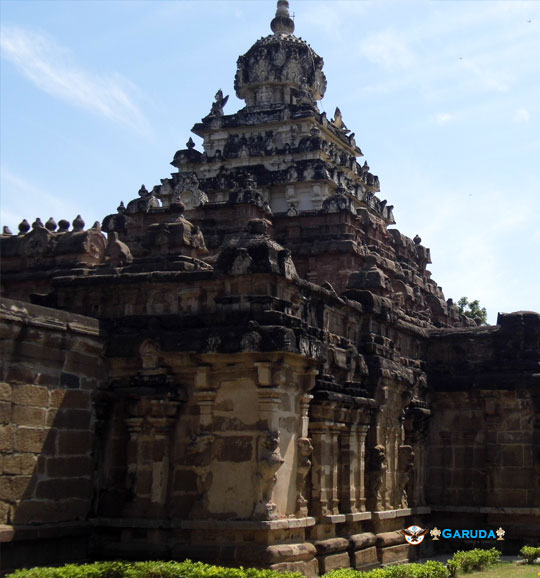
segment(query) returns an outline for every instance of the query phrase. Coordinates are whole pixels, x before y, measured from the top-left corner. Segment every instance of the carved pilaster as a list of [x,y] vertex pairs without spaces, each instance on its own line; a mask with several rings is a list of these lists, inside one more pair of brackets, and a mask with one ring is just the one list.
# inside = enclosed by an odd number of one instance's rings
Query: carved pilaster
[[213,410],[217,391],[213,390],[205,390],[194,391],[194,400],[199,409],[199,414],[200,428],[205,429],[210,428],[213,418]]
[[269,430],[277,430],[279,425],[279,409],[281,402],[281,394],[278,390],[271,388],[273,389],[258,389],[259,405],[259,412],[260,420],[265,421]]
[[312,407],[312,415],[310,423],[310,431],[313,447],[313,453],[311,477],[312,483],[312,514],[321,517],[337,513],[339,500],[337,491],[338,469],[338,431],[335,427],[334,418],[334,411],[335,403],[325,402]]
[[339,436],[341,478],[340,482],[341,488],[341,500],[340,498],[341,509],[343,513],[355,513],[358,511],[357,506],[357,468],[359,464],[358,455],[358,437],[356,425],[351,425]]

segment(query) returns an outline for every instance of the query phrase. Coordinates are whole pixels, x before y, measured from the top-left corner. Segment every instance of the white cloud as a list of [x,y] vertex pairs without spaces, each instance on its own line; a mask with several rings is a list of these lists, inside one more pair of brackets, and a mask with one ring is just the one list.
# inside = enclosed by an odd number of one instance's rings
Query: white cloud
[[72,105],[89,111],[124,125],[142,134],[149,134],[149,124],[130,94],[136,91],[136,87],[118,75],[101,75],[87,71],[70,61],[67,50],[42,34],[21,28],[4,26],[1,30],[0,40],[3,57],[10,61],[22,74],[41,90]]
[[389,70],[404,69],[410,68],[415,62],[416,58],[412,50],[404,39],[394,31],[387,30],[379,32],[368,37],[363,41],[360,50],[364,57],[372,62],[381,66]]
[[521,108],[515,110],[514,117],[513,117],[515,122],[528,122],[530,119],[530,114],[528,110],[526,109]]
[[437,113],[434,117],[436,124],[441,125],[447,124],[455,120],[456,116],[452,114],[448,113]]
[[[31,224],[36,217],[40,217],[44,223],[52,215],[57,221],[61,219],[73,220],[81,210],[80,206],[65,200],[66,195],[60,195],[56,190],[54,195],[45,187],[36,184],[14,172],[4,165],[0,166],[0,180],[3,196],[10,199],[9,209],[5,209],[2,203],[0,210],[0,224],[10,226],[12,231],[16,234],[18,224],[25,217]],[[98,217],[94,215],[82,215],[89,227]],[[93,217],[92,222],[89,221]]]

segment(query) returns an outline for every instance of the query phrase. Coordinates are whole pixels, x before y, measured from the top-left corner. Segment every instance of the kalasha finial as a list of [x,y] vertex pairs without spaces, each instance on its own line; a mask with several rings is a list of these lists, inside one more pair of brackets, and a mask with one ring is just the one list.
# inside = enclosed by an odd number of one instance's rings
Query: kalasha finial
[[271,22],[271,28],[274,34],[283,34],[290,35],[294,33],[295,27],[294,22],[290,16],[289,9],[289,4],[288,0],[278,0],[277,5],[276,16]]

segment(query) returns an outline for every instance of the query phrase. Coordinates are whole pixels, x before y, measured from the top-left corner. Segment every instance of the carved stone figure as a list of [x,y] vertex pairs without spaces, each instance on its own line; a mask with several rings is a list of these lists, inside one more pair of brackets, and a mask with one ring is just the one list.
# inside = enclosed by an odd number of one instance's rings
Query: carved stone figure
[[193,502],[190,512],[190,517],[195,518],[204,516],[208,510],[208,494],[212,485],[213,478],[213,474],[211,470],[212,450],[216,437],[213,433],[203,431],[196,434],[186,449],[187,461],[193,468],[196,475],[196,490],[197,494]]
[[299,214],[295,204],[294,202],[290,202],[289,207],[287,211],[287,216],[291,217],[295,217]]
[[133,261],[133,257],[129,248],[126,244],[119,240],[118,233],[116,232],[108,232],[108,241],[106,254],[109,258],[110,263],[115,266],[122,266],[132,262]]
[[376,511],[384,510],[385,506],[382,489],[387,468],[387,462],[386,458],[385,447],[381,445],[376,445],[372,450],[369,457],[369,479],[370,477],[369,487],[372,500]]
[[305,479],[311,467],[311,460],[309,459],[313,451],[313,447],[309,438],[299,438],[297,441],[297,466],[296,489],[297,493],[296,506],[296,514],[299,516],[304,516],[308,515],[308,502],[304,495],[304,491]]
[[415,454],[412,447],[408,444],[399,446],[398,458],[399,476],[400,504],[402,508],[408,508],[408,499],[407,486],[411,477],[415,464]]
[[257,500],[255,504],[254,512],[253,516],[258,519],[268,520],[277,518],[276,506],[272,501],[272,495],[274,487],[277,481],[277,472],[284,462],[279,450],[280,436],[279,431],[266,431],[260,435],[258,440],[257,455],[256,490]]
[[212,105],[211,109],[210,116],[224,116],[224,108],[230,96],[224,96],[222,91],[223,90],[219,89],[215,96],[215,101]]

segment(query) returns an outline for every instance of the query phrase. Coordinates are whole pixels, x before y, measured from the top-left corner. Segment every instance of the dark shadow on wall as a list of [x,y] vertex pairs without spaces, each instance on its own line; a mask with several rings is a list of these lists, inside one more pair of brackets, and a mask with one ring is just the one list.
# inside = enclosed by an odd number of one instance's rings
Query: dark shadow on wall
[[98,320],[6,299],[0,302],[0,351],[2,363],[0,374],[0,571],[3,575],[11,569],[86,560],[91,526],[87,520],[92,505],[95,450],[94,445],[95,412],[93,402],[103,378],[102,351]]

